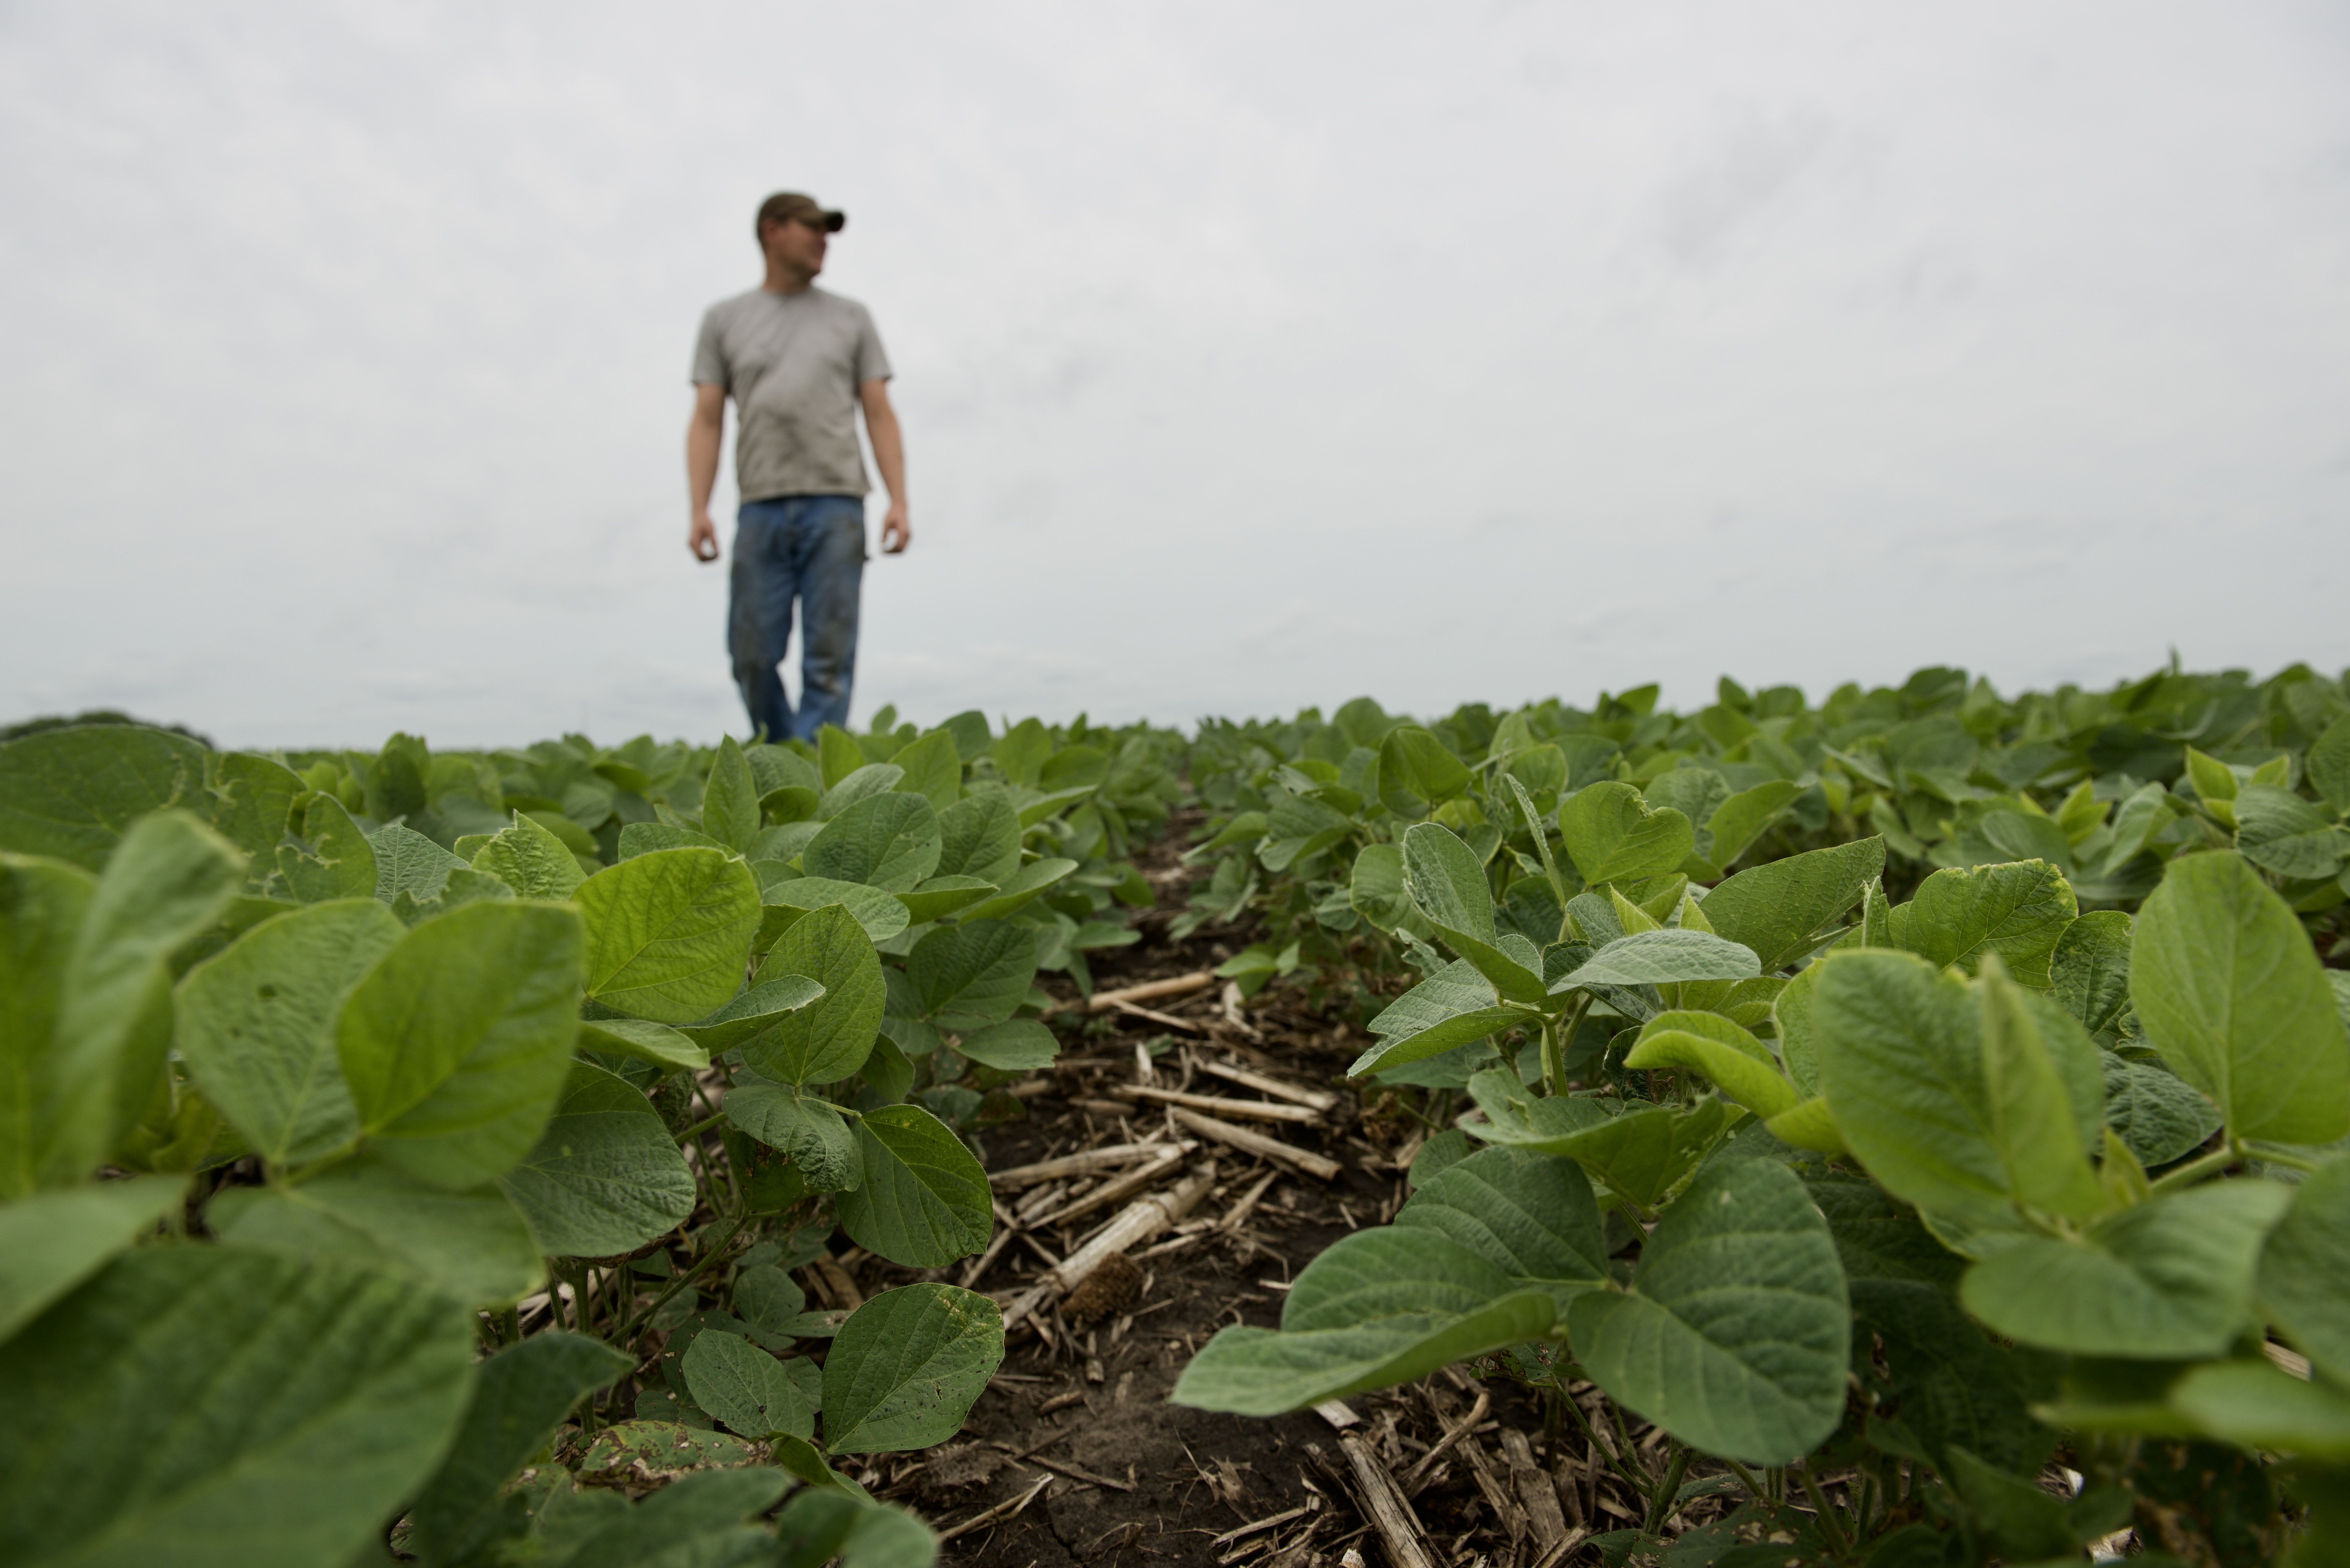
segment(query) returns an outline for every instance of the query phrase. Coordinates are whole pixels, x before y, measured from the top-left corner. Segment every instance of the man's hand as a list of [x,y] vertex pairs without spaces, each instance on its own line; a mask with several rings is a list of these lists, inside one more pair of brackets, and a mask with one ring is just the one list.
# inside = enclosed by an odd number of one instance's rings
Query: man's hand
[[883,523],[881,534],[884,554],[902,554],[910,539],[910,529],[906,507],[903,503],[893,500],[888,507]]
[[725,391],[720,385],[698,382],[694,388],[696,402],[689,425],[686,441],[690,499],[689,550],[704,564],[717,560],[721,552],[708,508],[715,485],[722,441]]
[[689,530],[689,547],[698,560],[707,563],[717,561],[721,553],[713,523],[706,512],[695,514]]

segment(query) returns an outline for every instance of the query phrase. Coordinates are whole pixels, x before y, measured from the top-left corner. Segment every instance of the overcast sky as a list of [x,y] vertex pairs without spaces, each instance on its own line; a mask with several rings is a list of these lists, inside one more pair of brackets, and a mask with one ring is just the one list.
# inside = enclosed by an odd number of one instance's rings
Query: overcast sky
[[1826,689],[1952,661],[2013,687],[2136,675],[2178,649],[2191,666],[2350,663],[2350,12],[2338,4],[858,5],[7,4],[0,35],[0,719],[105,703],[198,726],[229,743],[373,743],[398,726],[446,744],[518,742],[568,729],[709,738],[743,723],[723,652],[724,573],[687,556],[681,452],[691,345],[703,306],[759,281],[750,214],[769,190],[804,188],[852,213],[824,282],[875,311],[910,450],[914,548],[869,566],[857,710],[1189,720],[1374,696],[1414,712],[1663,680],[1669,700],[1703,701],[1718,673]]

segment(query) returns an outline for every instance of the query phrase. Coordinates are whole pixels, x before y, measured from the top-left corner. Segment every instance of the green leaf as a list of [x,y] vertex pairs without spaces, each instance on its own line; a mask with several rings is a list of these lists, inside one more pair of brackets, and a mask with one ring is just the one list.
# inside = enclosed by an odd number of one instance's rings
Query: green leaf
[[940,812],[941,855],[935,870],[939,876],[967,876],[1001,885],[1021,867],[1021,831],[1017,810],[1007,793],[996,785],[977,790]]
[[307,788],[301,778],[275,759],[245,753],[216,753],[209,759],[210,820],[213,826],[250,858],[253,876],[264,876],[274,867],[276,849],[286,835],[294,800]]
[[2298,918],[2239,857],[2205,853],[2172,862],[2164,881],[2146,901],[2134,932],[2130,992],[2142,1028],[2170,1067],[2217,1103],[2233,1137],[2290,1143],[2325,1144],[2350,1133],[2350,1044],[2326,978]]
[[1682,981],[1749,979],[1760,973],[1756,953],[1737,942],[1695,929],[1669,928],[1632,933],[1604,944],[1581,965],[1550,985],[1551,995],[1586,987],[1673,983]]
[[1688,1111],[1649,1106],[1612,1116],[1595,1100],[1529,1096],[1507,1070],[1488,1070],[1472,1075],[1469,1090],[1489,1119],[1468,1127],[1471,1135],[1488,1141],[1575,1159],[1595,1180],[1644,1209],[1653,1208],[1694,1165],[1722,1132],[1729,1115],[1720,1101],[1704,1101]]
[[1981,1012],[1965,981],[1909,953],[1869,950],[1830,954],[1819,966],[1812,1012],[1820,1086],[1848,1147],[1887,1189],[1903,1199],[1981,1227],[2013,1224],[2005,1172],[1993,1135],[1993,1115],[1983,1079]]
[[864,1176],[861,1186],[836,1200],[842,1227],[855,1241],[891,1262],[910,1268],[941,1268],[987,1245],[993,1223],[991,1196],[983,1169],[962,1141],[933,1116],[915,1106],[896,1104],[871,1111],[858,1122],[855,1132]]
[[930,877],[911,889],[894,895],[903,906],[911,923],[922,925],[957,912],[997,894],[1001,889],[994,884],[964,875]]
[[936,1537],[917,1519],[900,1510],[817,1485],[794,1498],[777,1517],[777,1534],[783,1548],[782,1568],[819,1568],[837,1556],[843,1568],[932,1568],[938,1551]]
[[706,1052],[723,1054],[778,1026],[785,1018],[819,1000],[826,993],[823,985],[805,975],[788,974],[754,985],[706,1017],[676,1030]]
[[[2310,746],[2305,760],[2308,780],[2340,816],[2350,816],[2350,714],[2345,714],[2333,722]],[[7,794],[5,784],[0,784],[0,799]]]
[[760,890],[746,864],[711,848],[681,848],[652,852],[605,869],[583,882],[574,897],[587,921],[588,993],[614,1011],[671,1024],[703,1017],[735,994],[760,919]]
[[1036,968],[1035,941],[1026,929],[998,920],[969,919],[957,926],[935,929],[915,944],[905,969],[919,998],[924,1016],[946,1031],[974,1031],[1009,1019],[1025,999]]
[[865,1174],[854,1136],[845,1119],[832,1103],[778,1085],[743,1082],[726,1092],[723,1108],[731,1122],[751,1137],[783,1153],[797,1169],[809,1190],[818,1192],[848,1190],[861,1184]]
[[47,731],[0,744],[0,850],[57,858],[93,872],[100,870],[133,822],[154,810],[200,805],[207,752],[200,743],[176,734],[135,725],[78,725]]
[[309,902],[348,898],[373,898],[380,877],[373,846],[342,805],[331,796],[320,795],[306,808],[300,842],[283,843],[276,849],[276,867],[296,899]]
[[1401,725],[1388,732],[1379,743],[1378,793],[1388,810],[1408,820],[1425,816],[1436,805],[1463,794],[1472,779],[1468,768],[1429,731],[1417,725]]
[[403,934],[403,927],[380,903],[368,898],[316,904],[265,920],[224,951],[191,971],[178,995],[178,1044],[199,1086],[259,1156],[278,1166],[312,1160],[357,1138],[360,1126],[336,1052],[336,1020],[345,993]]
[[710,1054],[687,1036],[665,1024],[623,1018],[582,1021],[577,1043],[580,1048],[650,1063],[665,1073],[681,1069],[697,1071],[709,1067]]
[[1607,1281],[1607,1248],[1589,1180],[1575,1162],[1507,1147],[1488,1147],[1468,1155],[1425,1177],[1395,1219],[1398,1227],[1435,1231],[1479,1254],[1510,1277],[1514,1286],[1534,1286],[1549,1291],[1562,1310],[1574,1297]]
[[1960,1287],[1967,1309],[1996,1333],[2024,1343],[2084,1355],[2149,1359],[2218,1356],[2251,1322],[2253,1272],[2263,1237],[2291,1202],[2291,1190],[2275,1182],[2241,1179],[2157,1197],[2103,1220],[2076,1242],[2028,1235],[1970,1268]]
[[630,1358],[594,1339],[561,1331],[543,1331],[501,1351],[481,1365],[472,1400],[449,1453],[412,1505],[411,1547],[428,1563],[472,1562],[492,1539],[519,1532],[519,1521],[502,1506],[501,1493],[514,1477],[548,1441],[579,1398],[631,1370]]
[[1586,1293],[1569,1307],[1568,1324],[1576,1356],[1591,1377],[1618,1402],[1703,1451],[1764,1464],[1790,1463],[1825,1438],[1836,1428],[1845,1406],[1850,1315],[1845,1278],[1827,1224],[1793,1173],[1773,1159],[1746,1159],[1716,1164],[1700,1174],[1648,1239],[1630,1291]]
[[478,1307],[507,1306],[538,1287],[544,1278],[540,1249],[516,1209],[494,1187],[454,1192],[440,1190],[369,1158],[340,1164],[299,1185],[225,1189],[207,1207],[207,1223],[228,1242],[307,1260],[339,1259],[407,1275],[463,1304]]
[[738,854],[744,852],[763,825],[759,794],[748,762],[732,736],[723,738],[715,753],[703,791],[701,814],[705,833]]
[[1493,987],[1465,960],[1455,960],[1397,999],[1366,1026],[1378,1041],[1348,1068],[1347,1076],[1360,1077],[1426,1059],[1488,1037],[1496,1031],[1527,1020],[1524,1009],[1500,1006]]
[[791,1484],[785,1475],[767,1466],[742,1466],[680,1475],[632,1509],[618,1510],[608,1526],[596,1531],[576,1552],[564,1560],[564,1568],[749,1568],[775,1562],[775,1542],[753,1519],[774,1505]]
[[2247,784],[2233,805],[2238,823],[2237,847],[2253,864],[2284,877],[2303,879],[2332,877],[2339,872],[2345,851],[2350,851],[2350,836],[2337,830],[2329,813],[2289,791],[2266,784]]
[[332,1262],[313,1263],[229,1247],[172,1247],[127,1254],[0,1348],[0,1401],[12,1414],[0,1427],[0,1560],[19,1564],[238,1563],[244,1568],[307,1568],[351,1562],[434,1469],[459,1427],[473,1385],[473,1335],[457,1305],[400,1277]]
[[35,1194],[0,1207],[0,1343],[5,1341],[50,1304],[148,1232],[180,1202],[187,1185],[183,1177],[137,1177]]
[[[2004,1168],[2008,1191],[2018,1204],[2080,1220],[2094,1218],[2106,1207],[2106,1198],[2084,1150],[2083,1129],[2100,1123],[2104,1095],[2093,1049],[2074,1027],[2073,1040],[2044,1029],[2021,989],[2007,978],[1996,957],[1986,957],[1979,986],[1982,1075],[1993,1140]],[[2055,1053],[2069,1046],[2086,1058],[2085,1072],[2060,1070]]]
[[757,1441],[780,1431],[805,1439],[814,1438],[816,1414],[802,1399],[785,1367],[775,1355],[734,1334],[705,1333],[696,1335],[682,1359],[683,1376],[696,1404],[737,1434]]
[[452,872],[469,868],[462,859],[432,839],[404,826],[392,823],[369,836],[377,859],[378,876],[375,897],[389,905],[396,906],[401,893],[406,893],[414,906],[441,900]]
[[574,1062],[554,1115],[533,1147],[498,1183],[525,1218],[543,1251],[558,1256],[607,1257],[629,1251],[684,1222],[696,1203],[696,1183],[665,1124],[643,1095],[614,1074],[586,1062]]
[[862,799],[829,820],[802,853],[802,865],[807,876],[869,885],[895,893],[910,889],[933,873],[941,859],[942,841],[938,816],[927,798],[920,794],[887,793]]
[[759,985],[790,975],[802,975],[825,987],[823,997],[789,1013],[773,1029],[745,1043],[742,1049],[748,1064],[765,1076],[792,1085],[828,1084],[849,1076],[864,1064],[881,1023],[886,993],[879,957],[861,927],[845,908],[836,905],[816,909],[785,931],[757,971]]
[[2192,1367],[2168,1392],[2167,1403],[2210,1436],[2239,1446],[2292,1454],[2305,1461],[2337,1464],[2350,1459],[2350,1396],[2325,1383],[2303,1381],[2279,1369],[2262,1357]]
[[771,928],[775,934],[790,929],[800,918],[796,912],[779,919],[784,911],[806,911],[830,906],[845,909],[863,929],[869,942],[883,942],[909,929],[911,912],[901,898],[877,888],[825,877],[808,877],[776,882],[763,893],[765,909],[761,940],[766,940]]
[[1709,1012],[1670,1012],[1658,1015],[1643,1026],[1634,1048],[1624,1056],[1625,1066],[1639,1069],[1661,1066],[1690,1067],[1712,1081],[1725,1096],[1759,1116],[1771,1117],[1795,1107],[1804,1097],[1781,1072],[1774,1057],[1754,1036],[1726,1018]]
[[896,788],[900,792],[919,794],[928,799],[935,812],[942,813],[958,803],[962,791],[962,767],[952,732],[943,728],[933,729],[893,754],[889,761],[905,771]]
[[2129,971],[2132,923],[2129,915],[2115,909],[2085,913],[2065,927],[2051,959],[2051,995],[2094,1035],[2116,1028],[2128,1002]]
[[2057,867],[2039,859],[1938,871],[1925,879],[1912,901],[1893,910],[1893,941],[1943,967],[1956,965],[1972,973],[1984,952],[1998,952],[2017,982],[2041,990],[2049,986],[2054,950],[2077,909],[2072,889]]
[[521,897],[560,901],[569,899],[586,878],[576,856],[563,841],[535,818],[516,811],[511,826],[494,836],[472,858],[473,868],[502,878]]
[[966,925],[978,921],[1003,919],[1022,908],[1077,870],[1077,862],[1065,857],[1047,857],[1023,866],[999,879],[1002,890],[996,895],[962,910],[960,922]]
[[2339,1383],[2350,1379],[2350,1161],[2336,1160],[2307,1177],[2295,1190],[2291,1210],[2267,1238],[2258,1263],[2256,1287],[2261,1305],[2270,1320],[2328,1376]]
[[1565,799],[1557,810],[1564,846],[1587,886],[1617,881],[1628,882],[1672,872],[1694,851],[1694,831],[1687,816],[1672,809],[1652,810],[1633,785],[1608,780],[1588,785]]
[[1481,860],[1458,836],[1443,825],[1430,823],[1412,826],[1405,835],[1402,850],[1405,888],[1423,918],[1506,999],[1529,1003],[1544,1001],[1539,956],[1518,939],[1512,939],[1522,950],[1513,953],[1498,944],[1490,890]]
[[1709,859],[1725,867],[1736,860],[1773,824],[1803,790],[1792,781],[1772,780],[1730,795],[1703,825],[1711,836]]
[[964,1037],[957,1048],[966,1058],[999,1071],[1032,1071],[1051,1065],[1058,1054],[1058,1041],[1045,1025],[1035,1020],[1014,1019],[982,1028]]
[[894,790],[903,778],[903,771],[893,764],[864,764],[827,786],[817,803],[816,816],[819,822],[829,822],[859,801]]
[[2220,1112],[2206,1096],[2166,1068],[2107,1054],[2102,1061],[2105,1078],[2105,1120],[2133,1155],[2146,1168],[2158,1168],[2179,1158],[2202,1145],[2221,1124]]
[[580,918],[570,908],[530,902],[470,904],[409,929],[358,983],[344,1004],[338,1024],[338,1053],[363,1131],[387,1162],[435,1185],[460,1189],[477,1185],[509,1169],[536,1141],[564,1083],[578,1026],[576,1012],[583,946]]
[[1305,1266],[1284,1300],[1280,1331],[1237,1325],[1224,1328],[1187,1365],[1169,1399],[1176,1404],[1252,1416],[1270,1416],[1371,1388],[1411,1381],[1453,1361],[1534,1340],[1548,1333],[1556,1318],[1556,1303],[1547,1289],[1515,1289],[1510,1276],[1478,1251],[1430,1227],[1387,1227],[1343,1235]]
[[1003,1358],[1003,1312],[993,1300],[970,1291],[938,1283],[919,1283],[880,1293],[853,1313],[836,1338],[823,1367],[827,1448],[834,1454],[889,1452],[929,1448],[953,1436]]
[[1750,868],[1722,882],[1703,900],[1703,911],[1717,935],[1754,950],[1764,971],[1776,970],[1802,954],[1814,934],[1851,907],[1869,880],[1880,875],[1884,865],[1884,840],[1875,837],[1815,850]]

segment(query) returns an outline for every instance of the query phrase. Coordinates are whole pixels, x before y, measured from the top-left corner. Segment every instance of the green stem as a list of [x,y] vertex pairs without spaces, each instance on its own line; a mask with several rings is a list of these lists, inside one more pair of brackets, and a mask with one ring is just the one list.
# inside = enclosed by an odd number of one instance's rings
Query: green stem
[[2157,1193],[2167,1192],[2191,1185],[2208,1176],[2225,1169],[2237,1163],[2241,1157],[2241,1151],[2231,1140],[2228,1146],[2198,1158],[2167,1173],[2150,1183],[2150,1191]]
[[674,1141],[681,1146],[698,1137],[725,1119],[723,1112],[704,1118],[677,1134]]
[[1772,1501],[1765,1483],[1740,1461],[1725,1458],[1724,1461],[1757,1502],[1768,1506]]
[[1813,1478],[1807,1463],[1801,1471],[1796,1472],[1823,1533],[1827,1539],[1834,1555],[1840,1558],[1849,1555],[1850,1545],[1825,1495]]
[[1545,1017],[1541,1023],[1541,1053],[1544,1094],[1555,1097],[1563,1093],[1565,1085],[1564,1054],[1558,1021]]
[[1673,1510],[1678,1492],[1690,1462],[1690,1447],[1669,1439],[1673,1449],[1672,1457],[1664,1478],[1653,1495],[1648,1517],[1645,1526],[1646,1532],[1651,1536],[1660,1534]]
[[723,1253],[727,1246],[749,1221],[749,1215],[743,1214],[736,1217],[701,1259],[690,1269],[673,1278],[668,1286],[643,1309],[632,1316],[612,1337],[612,1343],[624,1345],[644,1324],[676,1294],[710,1268]]
[[1649,1489],[1641,1479],[1631,1470],[1614,1447],[1601,1438],[1575,1399],[1562,1389],[1562,1404],[1584,1432],[1593,1449],[1607,1459],[1609,1465],[1634,1489],[1636,1495],[1647,1496]]
[[514,1307],[506,1307],[494,1313],[494,1317],[500,1345],[510,1345],[519,1343],[522,1336],[519,1325],[518,1313]]

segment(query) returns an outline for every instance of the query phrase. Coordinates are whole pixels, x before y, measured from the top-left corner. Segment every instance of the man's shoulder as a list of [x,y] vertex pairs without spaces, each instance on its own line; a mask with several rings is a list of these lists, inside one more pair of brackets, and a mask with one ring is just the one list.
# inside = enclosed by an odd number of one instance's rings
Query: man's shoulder
[[870,320],[870,312],[863,303],[811,284],[807,293],[828,313]]
[[776,297],[764,289],[754,288],[723,298],[711,305],[704,313],[705,319],[722,321],[739,318],[747,314],[771,307]]

